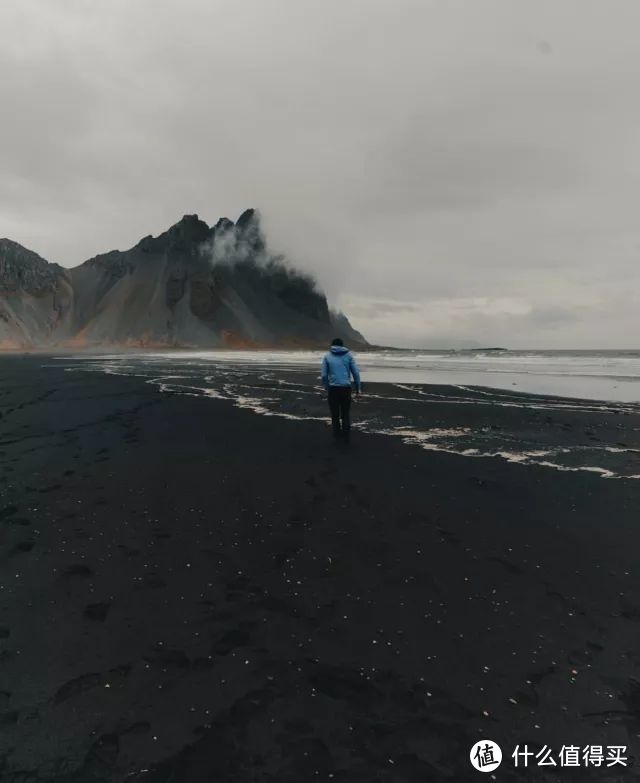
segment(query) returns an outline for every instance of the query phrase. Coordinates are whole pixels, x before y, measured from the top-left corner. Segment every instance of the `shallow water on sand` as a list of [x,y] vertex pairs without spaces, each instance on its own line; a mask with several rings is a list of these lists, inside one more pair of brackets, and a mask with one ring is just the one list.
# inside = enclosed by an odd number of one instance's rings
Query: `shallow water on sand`
[[[396,437],[430,451],[444,452],[470,458],[495,458],[522,465],[535,465],[559,471],[588,473],[607,479],[640,479],[640,403],[565,398],[540,394],[524,394],[518,389],[494,390],[461,384],[446,386],[406,382],[381,385],[372,381],[365,359],[361,362],[366,389],[354,408],[355,429]],[[70,371],[98,371],[108,374],[137,376],[164,393],[192,395],[224,400],[260,415],[327,422],[327,411],[317,373],[317,355],[311,365],[309,352],[294,354],[222,352],[188,353],[60,357]]]
[[[366,380],[370,382],[480,386],[531,393],[590,399],[630,402],[640,402],[640,351],[507,351],[497,350],[455,351],[395,350],[378,350],[359,353],[357,359]],[[206,364],[230,364],[256,368],[291,369],[318,369],[323,352],[319,351],[185,351],[146,354],[145,359],[154,360],[175,359]]]

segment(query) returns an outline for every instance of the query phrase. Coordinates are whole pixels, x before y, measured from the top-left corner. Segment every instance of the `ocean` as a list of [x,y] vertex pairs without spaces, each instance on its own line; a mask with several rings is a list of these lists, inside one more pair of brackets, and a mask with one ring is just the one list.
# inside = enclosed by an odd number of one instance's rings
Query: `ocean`
[[[529,350],[525,351],[485,350],[437,351],[416,349],[410,350],[386,349],[355,353],[364,382],[379,382],[483,387],[539,394],[605,401],[640,402],[640,350]],[[148,367],[174,361],[183,366],[210,366],[276,370],[319,368],[323,351],[204,351],[156,352],[99,357],[101,362],[110,360],[114,366],[140,362]]]
[[[640,351],[430,351],[392,349],[357,352],[365,392],[357,403],[354,427],[361,431],[397,437],[423,448],[473,458],[498,458],[523,465],[537,465],[557,470],[588,472],[607,478],[640,479],[640,450],[636,420],[640,410]],[[322,351],[160,351],[156,352],[60,356],[70,372],[97,372],[135,377],[164,394],[194,396],[224,401],[259,415],[329,423],[319,374]]]

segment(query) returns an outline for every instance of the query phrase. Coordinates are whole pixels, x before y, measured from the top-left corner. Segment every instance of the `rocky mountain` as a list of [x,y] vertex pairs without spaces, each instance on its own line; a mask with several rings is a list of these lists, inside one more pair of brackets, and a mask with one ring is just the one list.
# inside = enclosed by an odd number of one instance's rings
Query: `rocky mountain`
[[113,251],[93,257],[75,268],[67,269],[47,261],[13,241],[0,238],[0,348],[121,346],[144,347],[177,346],[222,347],[323,346],[332,336],[341,336],[351,345],[366,346],[364,337],[352,328],[345,314],[333,312],[312,278],[292,268],[283,257],[270,254],[256,211],[247,209],[235,223],[223,217],[211,228],[196,215],[186,215],[162,235],[145,237],[128,251]]

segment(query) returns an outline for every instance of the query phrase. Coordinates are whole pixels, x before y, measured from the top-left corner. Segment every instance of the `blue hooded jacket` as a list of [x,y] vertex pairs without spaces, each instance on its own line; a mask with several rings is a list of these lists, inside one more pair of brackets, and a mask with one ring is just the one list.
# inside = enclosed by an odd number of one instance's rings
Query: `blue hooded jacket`
[[343,346],[332,345],[329,352],[324,357],[322,363],[322,371],[321,376],[322,382],[326,389],[333,386],[344,387],[351,387],[351,377],[353,377],[356,389],[359,392],[361,388],[361,383],[359,371],[355,361],[353,357],[347,348]]

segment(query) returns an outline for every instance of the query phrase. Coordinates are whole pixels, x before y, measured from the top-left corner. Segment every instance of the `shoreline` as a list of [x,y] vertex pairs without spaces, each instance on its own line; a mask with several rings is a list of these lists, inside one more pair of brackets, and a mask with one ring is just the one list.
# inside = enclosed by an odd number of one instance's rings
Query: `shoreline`
[[[597,352],[582,352],[577,354],[507,352],[508,356],[484,352],[414,353],[400,350],[392,352],[371,349],[355,353],[366,383],[383,383],[465,387],[565,398],[640,404],[640,352],[607,356]],[[322,349],[248,351],[228,348],[219,350],[163,350],[96,353],[92,352],[47,354],[62,358],[67,357],[121,360],[131,358],[144,362],[160,362],[171,359],[178,363],[196,361],[215,370],[217,365],[232,362],[244,369],[279,366],[280,370],[314,371],[323,353]]]
[[[355,429],[372,434],[401,437],[402,441],[430,450],[478,458],[500,458],[521,464],[539,464],[558,470],[595,472],[606,478],[640,478],[640,430],[635,426],[622,440],[619,416],[639,416],[640,405],[536,394],[510,390],[435,384],[390,384],[365,382],[363,394],[354,403]],[[227,400],[237,407],[251,410],[255,414],[302,421],[327,420],[324,393],[315,372],[304,366],[223,362],[174,362],[171,357],[154,356],[151,361],[141,357],[133,357],[124,363],[119,359],[94,360],[86,365],[71,360],[66,364],[69,371],[99,371],[108,374],[141,376],[163,393],[197,395]],[[550,414],[563,416],[550,434],[544,420]],[[585,417],[596,416],[598,433],[586,424]],[[504,421],[501,425],[494,419],[495,410]],[[506,415],[511,407],[518,415]],[[456,412],[448,410],[452,406],[460,406]]]

